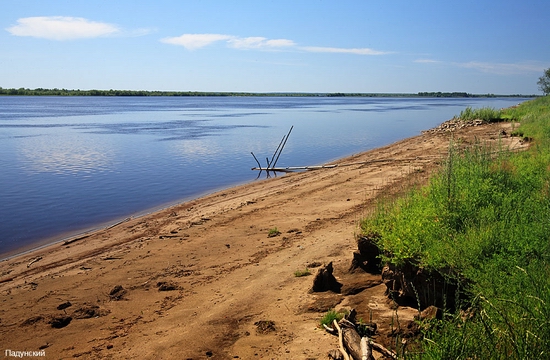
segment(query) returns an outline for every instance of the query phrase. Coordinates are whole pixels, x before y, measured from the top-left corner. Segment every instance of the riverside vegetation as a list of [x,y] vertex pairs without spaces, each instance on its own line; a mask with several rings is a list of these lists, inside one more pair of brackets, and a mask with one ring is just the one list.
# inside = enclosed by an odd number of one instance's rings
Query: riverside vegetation
[[503,119],[518,121],[520,125],[515,132],[532,142],[528,151],[518,153],[477,144],[461,148],[459,143],[452,144],[446,161],[426,186],[415,188],[406,195],[397,199],[381,201],[376,210],[360,223],[363,233],[372,235],[381,250],[383,262],[398,267],[408,263],[425,270],[442,274],[447,282],[457,288],[455,298],[446,300],[457,306],[443,306],[444,318],[423,325],[419,347],[412,348],[402,356],[408,359],[534,359],[550,358],[550,96],[545,96],[502,111],[466,109],[459,117],[467,119],[485,116],[488,121]]

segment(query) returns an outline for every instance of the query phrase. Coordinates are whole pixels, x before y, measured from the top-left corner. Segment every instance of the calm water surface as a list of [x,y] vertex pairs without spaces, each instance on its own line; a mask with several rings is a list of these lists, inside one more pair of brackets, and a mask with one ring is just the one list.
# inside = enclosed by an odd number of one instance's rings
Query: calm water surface
[[253,151],[260,160],[270,157],[292,124],[294,128],[277,166],[296,166],[321,164],[344,156],[381,146],[419,133],[453,117],[467,106],[500,108],[514,105],[527,99],[447,99],[363,98],[207,97],[0,97],[0,256],[30,248],[159,207],[189,199],[222,188],[254,180],[258,174],[249,169],[257,164],[249,153]]

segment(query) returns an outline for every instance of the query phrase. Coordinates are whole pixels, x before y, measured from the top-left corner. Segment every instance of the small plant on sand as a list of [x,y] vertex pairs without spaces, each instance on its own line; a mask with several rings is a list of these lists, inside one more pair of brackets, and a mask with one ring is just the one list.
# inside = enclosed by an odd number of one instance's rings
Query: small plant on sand
[[334,320],[338,321],[345,317],[345,313],[341,312],[338,312],[333,309],[330,309],[320,320],[320,324],[321,326],[325,325],[331,327],[332,327],[333,322]]
[[275,228],[271,228],[268,233],[268,237],[274,237],[279,235],[282,233],[276,228],[278,227],[273,227]]
[[309,269],[307,268],[304,270],[298,270],[294,272],[294,276],[296,277],[300,277],[307,276],[311,275],[311,273]]

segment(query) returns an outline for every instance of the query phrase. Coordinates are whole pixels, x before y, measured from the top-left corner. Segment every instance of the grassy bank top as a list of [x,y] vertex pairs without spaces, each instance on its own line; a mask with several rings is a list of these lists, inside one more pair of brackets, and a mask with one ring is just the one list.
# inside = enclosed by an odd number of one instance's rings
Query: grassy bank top
[[[550,358],[550,95],[523,103],[500,114],[503,118],[521,123],[514,132],[532,143],[528,150],[518,153],[502,148],[491,148],[480,143],[464,148],[459,142],[451,143],[448,157],[426,187],[416,188],[401,198],[381,202],[377,210],[362,222],[363,233],[376,240],[385,263],[397,267],[412,266],[428,273],[439,274],[446,280],[442,287],[456,287],[456,294],[447,302],[457,304],[454,310],[447,309],[445,317],[424,327],[420,349],[409,353],[406,358],[445,359],[535,359]],[[470,117],[474,111],[470,109],[462,113]]]

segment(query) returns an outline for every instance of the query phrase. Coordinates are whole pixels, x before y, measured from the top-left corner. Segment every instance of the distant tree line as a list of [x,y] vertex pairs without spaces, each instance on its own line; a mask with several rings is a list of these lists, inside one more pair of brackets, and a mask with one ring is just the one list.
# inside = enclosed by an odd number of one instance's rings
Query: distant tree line
[[58,88],[50,89],[38,88],[34,89],[22,88],[17,89],[13,88],[9,89],[0,88],[0,95],[11,95],[34,96],[242,96],[261,95],[237,92],[205,92],[189,91],[185,92],[175,91],[157,91],[135,90],[99,90],[95,89],[89,90],[82,90],[56,89]]
[[[479,95],[475,95],[464,92],[419,92],[418,95],[424,97],[435,97],[456,98],[465,98],[481,96]],[[491,94],[487,94],[482,96],[486,97],[492,97],[495,95]]]
[[322,94],[322,96],[333,97],[416,97],[430,97],[453,98],[470,98],[513,97],[535,97],[538,95],[530,95],[518,94],[508,95],[486,94],[472,94],[465,92],[429,92],[407,93],[344,93],[338,92],[336,93],[330,93]]
[[251,93],[247,92],[217,92],[183,91],[157,91],[135,90],[98,90],[94,89],[90,90],[49,89],[39,88],[34,89],[22,88],[14,89],[16,88],[5,89],[0,86],[0,96],[12,95],[13,96],[261,96],[265,97],[274,96],[301,97],[433,97],[456,98],[481,97],[534,97],[537,95],[519,95],[471,94],[464,92],[420,92],[415,94],[411,93],[314,93],[290,92]]

